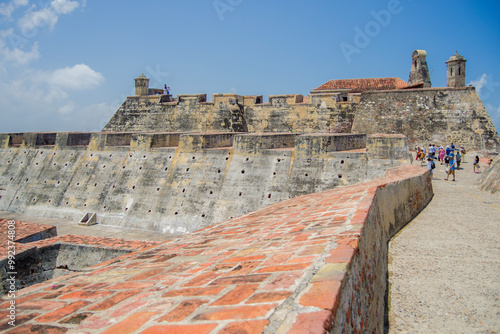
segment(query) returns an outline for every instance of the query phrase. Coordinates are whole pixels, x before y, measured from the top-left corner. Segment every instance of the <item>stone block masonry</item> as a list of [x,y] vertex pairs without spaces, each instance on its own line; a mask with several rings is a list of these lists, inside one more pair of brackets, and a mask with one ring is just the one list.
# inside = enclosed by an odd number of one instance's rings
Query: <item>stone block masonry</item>
[[[290,199],[197,231],[182,238],[164,242],[151,248],[123,255],[119,258],[93,267],[88,271],[58,277],[19,291],[16,301],[18,322],[14,332],[136,333],[327,333],[383,332],[387,245],[389,238],[423,209],[432,197],[431,177],[425,169],[414,166],[392,169],[385,178]],[[12,330],[5,320],[1,320],[0,330]],[[0,305],[4,310],[9,301]]]
[[366,133],[398,133],[406,136],[411,147],[415,144],[427,146],[431,143],[445,145],[453,143],[458,147],[463,146],[469,150],[498,152],[500,145],[499,135],[492,122],[474,87],[464,87],[460,88],[436,88],[365,92],[361,96],[360,102],[356,110],[356,117],[351,131]]
[[[0,150],[0,210],[25,214],[33,216],[78,221],[88,212],[96,213],[97,224],[138,228],[172,234],[184,234],[289,198],[377,178],[384,175],[387,168],[409,164],[406,139],[399,135],[369,136],[358,134],[322,134],[300,135],[288,133],[239,134],[226,132],[202,134],[192,133],[101,133],[55,133],[50,136],[53,145],[36,145],[37,133],[3,135],[3,146]],[[13,139],[21,144],[12,144]]]

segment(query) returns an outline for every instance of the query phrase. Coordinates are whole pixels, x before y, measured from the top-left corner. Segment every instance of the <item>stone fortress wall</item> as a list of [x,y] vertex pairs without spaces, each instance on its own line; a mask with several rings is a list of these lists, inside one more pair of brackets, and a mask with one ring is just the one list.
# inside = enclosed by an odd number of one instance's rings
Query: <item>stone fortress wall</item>
[[[356,133],[375,134],[380,133],[401,134],[407,137],[410,145],[447,144],[453,142],[457,146],[463,146],[473,151],[487,151],[498,152],[500,145],[500,139],[489,115],[473,86],[459,87],[421,88],[373,91],[365,91],[360,94],[336,92],[315,92],[305,98],[301,95],[269,96],[270,103],[255,103],[262,101],[262,96],[243,96],[232,94],[214,94],[212,102],[206,102],[206,94],[198,95],[179,95],[175,100],[169,95],[129,96],[104,128],[104,132],[153,132],[158,131],[215,132],[282,132],[309,133]],[[348,96],[348,101],[339,101],[343,95]]]
[[288,133],[280,134],[254,134],[220,133],[209,134],[179,133],[33,133],[0,135],[0,210],[26,214],[41,217],[61,218],[77,221],[86,213],[96,213],[100,224],[155,230],[165,233],[181,234],[193,231],[289,198],[377,178],[384,175],[387,168],[409,164],[408,149],[405,137],[398,135],[323,134],[298,135]]

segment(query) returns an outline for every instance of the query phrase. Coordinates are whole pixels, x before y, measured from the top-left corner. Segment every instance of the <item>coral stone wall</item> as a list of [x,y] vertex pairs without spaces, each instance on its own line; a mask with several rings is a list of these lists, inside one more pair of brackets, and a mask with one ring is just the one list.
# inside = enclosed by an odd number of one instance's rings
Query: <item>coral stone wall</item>
[[483,150],[498,151],[500,147],[500,139],[489,115],[479,97],[474,87],[464,87],[460,88],[439,88],[400,90],[377,92],[367,92],[362,94],[359,104],[356,109],[356,115],[352,130],[354,132],[369,133],[399,133],[407,136],[410,147],[415,143],[426,146],[431,143],[443,145],[453,143],[458,147],[463,146],[470,150]]

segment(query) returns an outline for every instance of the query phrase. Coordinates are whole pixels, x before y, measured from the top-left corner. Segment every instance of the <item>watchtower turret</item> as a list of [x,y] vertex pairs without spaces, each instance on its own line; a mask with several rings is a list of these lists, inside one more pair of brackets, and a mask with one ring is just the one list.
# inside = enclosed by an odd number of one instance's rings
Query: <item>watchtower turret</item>
[[149,93],[149,79],[143,74],[141,74],[138,78],[134,79],[135,81],[135,95],[137,96],[141,96],[148,95]]
[[465,86],[465,64],[467,60],[456,52],[453,56],[450,57],[448,61],[446,61],[447,69],[447,87],[461,87]]
[[422,84],[422,87],[431,87],[431,82],[429,72],[427,65],[426,58],[427,54],[425,50],[414,50],[412,54],[412,64],[408,84],[410,86],[420,84]]

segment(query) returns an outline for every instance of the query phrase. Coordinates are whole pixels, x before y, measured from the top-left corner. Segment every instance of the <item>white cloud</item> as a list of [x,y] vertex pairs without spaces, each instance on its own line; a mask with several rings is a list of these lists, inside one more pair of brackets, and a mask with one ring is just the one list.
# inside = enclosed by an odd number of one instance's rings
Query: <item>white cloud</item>
[[469,83],[474,86],[475,86],[476,90],[477,90],[478,94],[481,94],[481,89],[488,84],[488,75],[485,73],[483,73],[481,77],[477,80],[473,80]]
[[76,90],[89,90],[97,87],[104,82],[104,77],[100,73],[93,70],[88,66],[84,64],[79,64],[72,67],[67,67],[62,69],[58,69],[53,72],[48,74],[45,79],[52,86],[59,87],[63,89]]
[[0,4],[0,14],[10,18],[11,15],[17,7],[24,6],[28,5],[29,0],[12,0],[12,1],[8,3],[4,3]]
[[19,65],[26,65],[32,61],[40,57],[39,50],[37,41],[34,43],[30,51],[25,51],[19,48],[10,49],[6,45],[4,41],[0,39],[0,54],[3,55],[3,60],[15,63]]
[[79,7],[79,5],[78,1],[58,0],[54,0],[51,4],[51,6],[57,14],[64,14],[72,12],[74,10]]
[[52,30],[56,25],[61,14],[67,14],[73,11],[81,5],[78,1],[58,0],[53,0],[49,6],[39,9],[34,5],[25,14],[18,22],[18,24],[24,36],[29,36],[36,33],[36,29],[47,25]]

